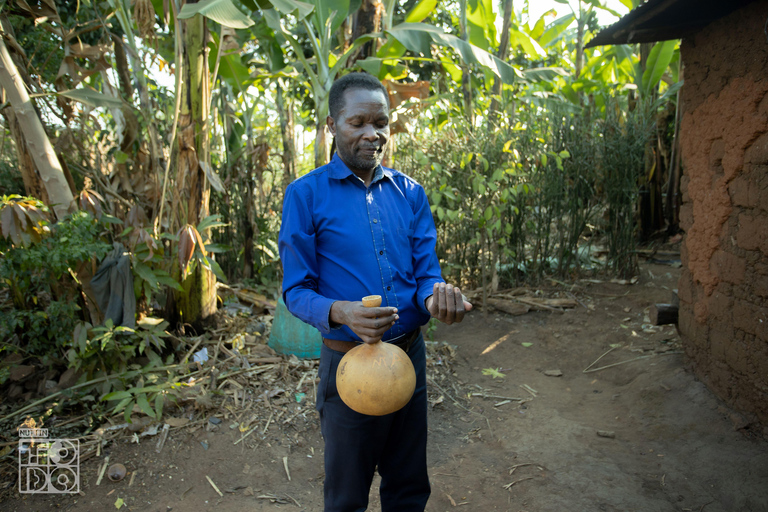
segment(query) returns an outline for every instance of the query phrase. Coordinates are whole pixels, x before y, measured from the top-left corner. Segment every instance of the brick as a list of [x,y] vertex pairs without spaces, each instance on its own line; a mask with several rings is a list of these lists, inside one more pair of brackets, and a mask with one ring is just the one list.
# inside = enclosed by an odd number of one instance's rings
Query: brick
[[732,316],[733,300],[730,294],[727,294],[720,291],[721,286],[718,286],[718,288],[708,300],[709,302],[708,310],[711,316],[721,321],[732,323]]
[[734,339],[734,331],[730,324],[722,322],[713,322],[710,326],[709,332],[710,352],[712,359],[722,362],[726,362],[726,354],[731,351]]
[[749,354],[743,342],[734,341],[725,355],[725,360],[728,365],[738,376],[742,380],[748,379],[750,361]]
[[768,318],[766,318],[765,308],[759,308],[755,305],[745,300],[737,299],[734,304],[733,313],[733,324],[735,328],[740,329],[750,334],[756,335],[761,324],[765,322]]
[[690,348],[693,352],[702,353],[709,353],[708,325],[696,322],[694,317],[692,307],[681,302],[679,309],[679,329],[684,345]]
[[728,189],[731,199],[733,205],[743,207],[752,207],[756,206],[756,197],[755,200],[755,204],[750,203],[749,189],[750,183],[746,176],[742,175],[731,181],[728,185]]
[[707,304],[704,299],[697,301],[694,305],[694,319],[699,323],[704,324],[707,320],[708,315],[708,311]]
[[751,281],[751,285],[752,291],[756,296],[765,298],[768,297],[768,276],[764,275],[754,275]]
[[710,262],[710,268],[714,274],[719,276],[721,280],[734,284],[738,284],[743,283],[747,267],[745,259],[727,251],[717,250],[714,254]]
[[722,138],[718,138],[720,139],[713,140],[710,148],[709,157],[709,164],[710,168],[717,173],[722,171],[722,161],[725,154],[725,142]]
[[689,231],[693,224],[693,208],[691,203],[684,203],[680,208],[679,217],[679,221],[681,229],[685,231]]
[[688,194],[688,186],[690,182],[690,179],[687,174],[684,173],[681,177],[680,186],[681,199],[684,205],[690,202],[690,197]]
[[739,227],[737,235],[737,242],[738,246],[746,250],[759,250],[763,244],[768,228],[768,222],[765,215],[753,216],[742,212],[739,216]]
[[746,151],[744,157],[744,162],[754,164],[768,164],[768,133],[765,133],[757,138]]
[[759,177],[755,185],[756,189],[754,193],[758,195],[757,203],[757,207],[764,211],[768,211],[768,165],[764,165],[762,166],[755,166],[753,169],[753,174],[755,174]]

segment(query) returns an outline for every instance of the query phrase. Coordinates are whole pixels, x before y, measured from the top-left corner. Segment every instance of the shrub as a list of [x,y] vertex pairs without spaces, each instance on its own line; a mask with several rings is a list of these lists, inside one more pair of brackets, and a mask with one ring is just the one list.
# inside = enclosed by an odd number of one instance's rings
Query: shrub
[[[104,238],[105,228],[87,212],[76,212],[51,227],[50,234],[42,237],[37,241],[33,240],[25,247],[6,238],[0,239],[0,293],[7,291],[12,301],[5,302],[0,311],[0,339],[13,340],[17,346],[31,355],[38,355],[45,363],[49,358],[58,359],[63,358],[65,348],[69,344],[76,323],[80,318],[81,291],[76,272],[82,265],[101,260],[112,247]],[[17,201],[5,199],[3,208],[18,208]],[[12,347],[4,345],[2,351]]]

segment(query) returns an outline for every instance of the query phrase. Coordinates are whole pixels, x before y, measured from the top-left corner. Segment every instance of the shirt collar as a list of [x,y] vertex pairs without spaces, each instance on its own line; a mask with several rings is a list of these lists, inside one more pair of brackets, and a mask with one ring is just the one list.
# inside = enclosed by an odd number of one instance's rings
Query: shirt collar
[[[338,153],[334,153],[334,154],[329,165],[329,176],[335,179],[342,180],[352,176],[357,177],[339,157]],[[374,171],[374,176],[371,182],[372,184],[386,177],[391,179],[393,175],[392,170],[385,168],[379,164]]]

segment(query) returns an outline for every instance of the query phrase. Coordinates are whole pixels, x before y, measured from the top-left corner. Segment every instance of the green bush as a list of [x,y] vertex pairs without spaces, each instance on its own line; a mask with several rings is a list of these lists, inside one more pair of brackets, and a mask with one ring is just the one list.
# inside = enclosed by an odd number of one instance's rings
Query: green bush
[[[12,340],[11,344],[28,353],[42,358],[44,362],[63,359],[65,349],[71,342],[73,330],[80,317],[80,292],[76,274],[81,265],[94,261],[100,261],[112,247],[105,240],[105,227],[86,212],[76,212],[52,226],[50,235],[26,247],[12,246],[10,240],[0,238],[0,293],[8,292],[12,300],[5,302],[0,314],[0,339]],[[1,349],[6,350],[13,347],[5,345]]]

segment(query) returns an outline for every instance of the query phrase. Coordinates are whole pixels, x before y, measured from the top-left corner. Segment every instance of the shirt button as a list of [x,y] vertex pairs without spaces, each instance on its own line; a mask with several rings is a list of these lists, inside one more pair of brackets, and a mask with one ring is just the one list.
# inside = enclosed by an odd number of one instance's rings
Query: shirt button
[[373,219],[373,221],[371,221],[375,224],[378,222],[377,219]]
[[391,286],[387,286],[387,291],[390,291],[391,290]]
[[383,252],[385,251],[379,251],[379,254],[382,255],[383,255]]

